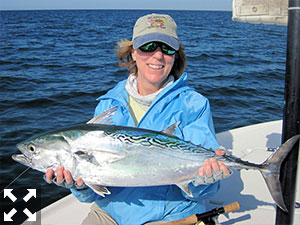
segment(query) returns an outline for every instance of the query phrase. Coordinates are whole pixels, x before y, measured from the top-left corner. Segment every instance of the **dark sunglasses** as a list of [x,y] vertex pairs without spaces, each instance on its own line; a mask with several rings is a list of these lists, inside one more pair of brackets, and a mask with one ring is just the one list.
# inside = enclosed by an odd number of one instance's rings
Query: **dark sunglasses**
[[175,50],[169,46],[163,43],[159,42],[152,42],[148,43],[139,47],[140,50],[144,52],[154,52],[159,46],[162,52],[163,53],[167,55],[174,55],[176,51],[177,50]]

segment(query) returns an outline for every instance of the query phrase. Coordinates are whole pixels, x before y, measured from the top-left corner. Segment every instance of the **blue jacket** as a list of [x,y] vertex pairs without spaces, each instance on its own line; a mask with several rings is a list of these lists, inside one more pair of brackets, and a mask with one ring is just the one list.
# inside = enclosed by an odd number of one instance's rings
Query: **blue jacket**
[[[88,202],[95,202],[101,209],[106,211],[119,225],[126,224],[143,224],[147,222],[166,220],[171,221],[185,218],[196,213],[200,213],[205,211],[204,199],[212,196],[218,191],[219,182],[209,185],[200,185],[196,187],[190,182],[189,187],[194,196],[192,199],[188,196],[175,185],[171,185],[148,187],[109,187],[111,194],[104,198],[96,194],[90,189],[78,191],[71,189],[72,193],[81,201]],[[186,84],[187,75],[183,74],[180,78],[158,95],[151,105],[149,109],[138,125],[138,127],[161,131],[178,121],[180,121],[179,127],[175,130],[175,135],[184,140],[193,142],[195,144],[200,144],[208,148],[217,148],[218,144],[216,140],[210,108],[209,101]],[[126,80],[117,83],[117,86],[98,99],[100,101],[95,111],[95,116],[112,107],[119,106],[113,117],[113,124],[135,127],[135,123],[130,113],[128,102],[128,94],[125,88]]]

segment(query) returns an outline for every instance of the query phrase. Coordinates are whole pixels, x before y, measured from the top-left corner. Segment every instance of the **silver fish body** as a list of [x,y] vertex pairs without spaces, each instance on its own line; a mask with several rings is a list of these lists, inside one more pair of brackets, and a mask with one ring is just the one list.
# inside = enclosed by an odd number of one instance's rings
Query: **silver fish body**
[[[49,168],[55,169],[59,166],[63,166],[71,171],[74,178],[81,177],[85,183],[92,187],[96,185],[107,186],[152,186],[174,184],[178,186],[189,195],[188,183],[194,180],[199,167],[203,165],[204,160],[211,157],[216,157],[213,150],[204,148],[182,140],[172,135],[161,132],[143,129],[119,126],[100,124],[85,124],[80,126],[74,126],[39,135],[17,145],[23,155],[14,155],[13,159],[23,164],[39,171],[44,172]],[[299,139],[300,135],[293,137],[284,144],[262,164],[255,164],[247,162],[233,156],[226,155],[217,159],[224,161],[227,167],[235,170],[244,169],[252,169],[259,170],[265,179],[271,194],[276,204],[284,210],[286,210],[283,200],[279,180],[279,173],[281,163],[292,147]]]
[[85,182],[110,186],[148,186],[181,183],[180,182],[194,179],[198,168],[202,165],[203,161],[207,158],[215,156],[214,152],[181,140],[176,137],[164,133],[141,129],[100,124],[83,124],[85,125],[71,127],[41,135],[25,141],[17,145],[17,146],[24,155],[22,163],[44,173],[49,168],[56,168],[61,165],[70,170],[74,177],[81,177]]

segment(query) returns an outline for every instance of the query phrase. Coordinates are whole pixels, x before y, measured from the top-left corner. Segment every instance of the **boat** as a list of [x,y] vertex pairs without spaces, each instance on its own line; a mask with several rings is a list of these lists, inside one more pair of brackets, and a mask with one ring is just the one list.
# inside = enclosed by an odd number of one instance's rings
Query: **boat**
[[[236,212],[232,212],[227,215],[221,215],[218,219],[221,224],[243,224],[247,225],[254,224],[275,224],[276,220],[276,206],[261,175],[256,171],[248,170],[242,170],[238,173],[234,173],[232,178],[222,181],[221,189],[214,198],[209,201],[210,208],[216,208],[218,204],[225,205],[233,201],[238,201],[240,205],[240,209]],[[233,149],[232,154],[250,162],[261,163],[276,149],[281,145],[282,127],[282,120],[278,120],[239,128],[217,134],[217,136],[219,143],[228,149]],[[294,212],[294,224],[300,224],[300,209],[298,205]],[[300,197],[299,186],[300,179],[298,179],[296,194],[296,202],[299,204]]]
[[[299,39],[300,35],[300,0],[233,0],[233,20],[240,22],[259,23],[281,25],[287,25],[287,44],[286,63],[285,86],[285,100],[282,129],[282,143],[284,142],[293,136],[300,133],[300,70],[300,43]],[[281,167],[280,176],[281,188],[283,192],[284,202],[288,207],[288,212],[285,212],[278,208],[276,211],[276,224],[292,224],[294,219],[295,198],[296,186],[296,180],[299,180],[299,173],[297,173],[297,169],[299,150],[299,146],[295,145],[293,149],[283,162]]]
[[246,0],[248,1],[242,0],[233,0],[232,5],[232,19],[237,22],[245,22],[257,24],[284,25],[288,24],[288,0]]
[[[258,163],[263,161],[285,140],[294,135],[299,133],[299,85],[299,67],[300,63],[299,42],[297,39],[300,35],[299,27],[300,15],[300,0],[290,0],[288,5],[288,1],[278,0],[233,0],[233,20],[240,22],[261,23],[267,24],[288,25],[287,71],[286,76],[286,99],[285,112],[282,120],[267,122],[234,129],[217,134],[217,138],[220,144],[230,151],[232,154],[240,157],[245,160]],[[226,214],[221,215],[217,218],[220,224],[292,224],[300,224],[300,194],[299,189],[300,183],[300,179],[289,184],[290,177],[295,177],[299,178],[299,166],[297,173],[291,172],[287,169],[288,165],[292,167],[296,165],[299,161],[298,156],[298,145],[289,157],[282,169],[281,174],[282,185],[285,199],[289,204],[290,213],[281,212],[276,206],[261,175],[256,171],[244,171],[236,172],[228,179],[223,180],[220,190],[215,197],[207,201],[208,210],[222,206],[234,201],[238,201],[240,205],[240,210]],[[73,195],[69,195],[40,210],[37,215],[41,220],[41,224],[65,224],[79,224],[87,215],[90,210],[90,203],[80,203]],[[294,201],[293,196],[296,196]]]

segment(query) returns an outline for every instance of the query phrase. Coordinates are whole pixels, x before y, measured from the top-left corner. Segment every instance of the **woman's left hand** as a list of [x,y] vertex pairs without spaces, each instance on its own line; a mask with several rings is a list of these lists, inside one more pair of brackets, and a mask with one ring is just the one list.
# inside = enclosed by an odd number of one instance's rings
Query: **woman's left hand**
[[[211,177],[213,171],[215,174],[219,174],[221,170],[224,176],[229,175],[230,175],[230,171],[222,161],[219,161],[215,158],[209,158],[204,161],[204,163],[203,167],[200,167],[198,171],[200,177],[204,177],[202,176],[206,175],[206,177]],[[221,156],[225,155],[226,151],[224,150],[216,150],[216,152],[215,152],[217,156]]]
[[[204,165],[201,167],[199,169],[194,181],[194,185],[199,186],[197,185],[206,184],[210,184],[222,179],[229,177],[232,173],[230,169],[221,161],[220,161],[215,158],[209,158],[204,161]],[[225,150],[216,150],[216,156],[222,156],[226,153]]]

